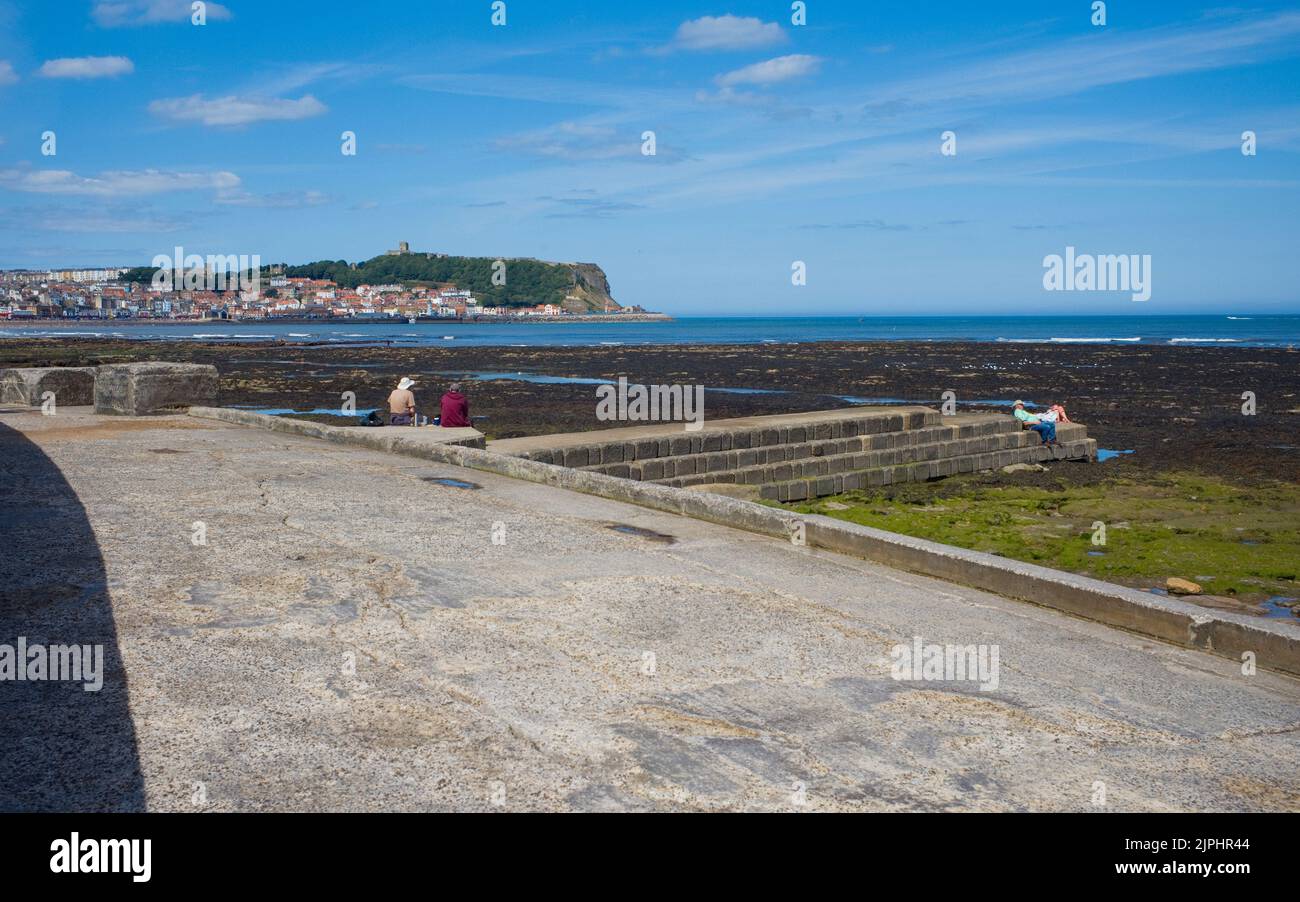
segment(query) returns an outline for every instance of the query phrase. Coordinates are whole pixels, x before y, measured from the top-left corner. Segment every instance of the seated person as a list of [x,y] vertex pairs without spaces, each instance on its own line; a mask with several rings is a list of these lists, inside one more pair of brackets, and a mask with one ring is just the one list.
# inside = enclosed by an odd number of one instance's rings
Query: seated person
[[441,397],[441,413],[439,425],[447,428],[471,426],[468,401],[464,394],[460,390],[460,383],[452,383],[447,392]]
[[390,414],[390,425],[399,426],[412,425],[415,417],[415,400],[410,388],[417,383],[407,377],[403,377],[396,388],[390,395],[388,399]]
[[1020,421],[1022,428],[1030,429],[1039,433],[1043,444],[1052,445],[1057,444],[1056,435],[1056,423],[1052,421],[1045,421],[1027,412],[1024,408],[1023,401],[1017,399],[1014,403],[1014,416]]

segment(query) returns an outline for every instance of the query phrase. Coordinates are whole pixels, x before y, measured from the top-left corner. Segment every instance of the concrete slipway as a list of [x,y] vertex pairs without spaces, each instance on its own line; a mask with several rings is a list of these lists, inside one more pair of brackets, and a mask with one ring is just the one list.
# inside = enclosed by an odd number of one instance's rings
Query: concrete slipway
[[[1097,810],[1142,810],[1300,810],[1300,683],[1264,670],[1244,677],[1238,664],[994,595],[724,526],[484,472],[194,418],[118,419],[62,407],[55,418],[24,410],[0,412],[1,643],[36,633],[79,642],[99,565],[121,664],[90,709],[59,708],[72,694],[43,697],[47,730],[30,729],[0,756],[0,808],[134,808],[157,810],[660,810]],[[890,649],[919,635],[926,642],[999,646],[999,686],[991,692],[965,681],[907,682],[890,677]],[[51,775],[75,750],[104,734],[104,711],[115,699],[133,744],[105,751],[112,765]],[[12,725],[34,684],[0,683],[0,714]],[[70,546],[81,515],[103,562]],[[205,527],[207,545],[193,545],[196,522]]]

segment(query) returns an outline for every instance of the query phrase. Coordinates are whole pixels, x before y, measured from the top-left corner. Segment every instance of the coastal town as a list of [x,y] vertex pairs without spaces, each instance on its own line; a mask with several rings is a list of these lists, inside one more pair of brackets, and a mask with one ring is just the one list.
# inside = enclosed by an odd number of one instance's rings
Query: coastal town
[[[394,283],[344,287],[331,280],[285,276],[272,266],[257,288],[223,290],[225,280],[218,280],[216,288],[156,287],[148,283],[121,280],[130,267],[0,271],[0,321],[57,320],[163,320],[186,321],[225,320],[229,321],[375,319],[460,319],[481,320],[583,316],[559,303],[540,303],[528,306],[496,306],[483,303],[472,292],[452,284],[413,286]],[[595,315],[645,316],[644,309],[609,304]]]

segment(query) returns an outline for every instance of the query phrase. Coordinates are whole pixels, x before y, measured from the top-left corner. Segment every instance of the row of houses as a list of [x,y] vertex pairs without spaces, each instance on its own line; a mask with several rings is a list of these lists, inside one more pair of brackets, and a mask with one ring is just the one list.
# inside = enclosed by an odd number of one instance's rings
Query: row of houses
[[175,290],[151,285],[113,282],[123,270],[104,270],[107,279],[86,281],[54,278],[53,271],[38,280],[32,272],[0,272],[0,319],[65,317],[104,318],[229,319],[387,317],[418,318],[438,317],[459,318],[515,316],[556,316],[565,314],[560,305],[544,304],[524,308],[483,305],[471,292],[452,285],[413,288],[396,284],[362,285],[354,289],[339,286],[334,281],[274,275],[263,279],[257,290]]

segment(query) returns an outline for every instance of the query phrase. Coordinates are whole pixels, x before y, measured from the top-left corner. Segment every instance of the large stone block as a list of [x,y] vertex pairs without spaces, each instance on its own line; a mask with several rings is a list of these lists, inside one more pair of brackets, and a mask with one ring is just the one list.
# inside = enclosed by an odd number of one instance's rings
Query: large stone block
[[218,374],[215,366],[160,362],[143,363],[115,364],[100,366],[95,379],[94,395],[95,413],[100,414],[137,416],[167,414],[193,406],[214,405],[217,393]]
[[96,369],[92,367],[59,367],[55,368],[20,368],[0,370],[0,403],[27,406],[41,406],[47,392],[53,392],[55,404],[65,406],[84,406],[92,404],[94,400]]

